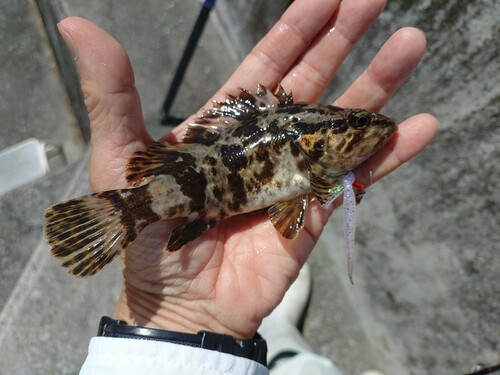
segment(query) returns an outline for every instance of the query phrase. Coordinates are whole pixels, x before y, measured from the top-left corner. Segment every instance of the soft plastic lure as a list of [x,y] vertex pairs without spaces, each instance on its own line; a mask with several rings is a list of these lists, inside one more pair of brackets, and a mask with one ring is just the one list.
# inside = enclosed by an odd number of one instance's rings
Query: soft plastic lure
[[[355,213],[358,194],[364,194],[364,189],[363,185],[355,180],[355,176],[353,172],[349,172],[338,179],[338,182],[330,189],[331,197],[323,206],[328,208],[343,192],[343,222],[344,236],[347,260],[348,274],[351,284],[353,284],[353,260],[355,236]],[[354,188],[356,188],[357,194],[354,189]]]
[[348,271],[349,280],[353,285],[353,260],[355,236],[355,226],[356,222],[355,218],[356,202],[356,195],[353,188],[353,184],[355,183],[355,178],[354,173],[350,172],[340,179],[343,189],[344,194],[343,199],[343,210],[344,232]]

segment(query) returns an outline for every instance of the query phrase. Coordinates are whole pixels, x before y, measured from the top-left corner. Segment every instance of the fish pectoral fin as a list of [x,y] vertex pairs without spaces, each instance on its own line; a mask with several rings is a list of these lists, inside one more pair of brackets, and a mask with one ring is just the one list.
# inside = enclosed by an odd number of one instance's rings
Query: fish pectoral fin
[[327,207],[336,199],[341,195],[343,191],[343,187],[341,183],[337,180],[332,182],[327,180],[312,173],[309,173],[309,178],[312,191],[315,196],[322,205],[322,206]]
[[284,237],[288,239],[292,239],[296,237],[301,228],[303,228],[305,220],[305,212],[306,214],[308,200],[306,195],[305,195],[297,199],[290,201],[279,202],[269,208],[268,213],[270,219],[276,230]]
[[168,251],[176,251],[178,250],[187,243],[195,239],[209,229],[216,225],[216,220],[207,220],[203,218],[198,218],[193,220],[188,219],[186,222],[175,227],[172,231],[166,247]]

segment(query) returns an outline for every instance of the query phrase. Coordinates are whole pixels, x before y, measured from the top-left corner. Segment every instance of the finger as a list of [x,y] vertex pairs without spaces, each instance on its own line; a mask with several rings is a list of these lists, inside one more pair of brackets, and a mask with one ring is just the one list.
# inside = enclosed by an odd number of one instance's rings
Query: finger
[[338,5],[339,0],[297,0],[291,5],[265,37],[258,43],[223,87],[220,93],[224,93],[228,90],[232,90],[236,87],[253,88],[259,83],[270,87],[274,87],[303,53],[314,38],[331,19]]
[[345,0],[340,5],[335,16],[331,18],[329,22],[318,35],[304,55],[283,79],[282,83],[285,88],[293,91],[295,100],[300,101],[313,101],[317,100],[356,42],[367,30],[380,14],[385,6],[386,0]]
[[[272,88],[280,81],[288,91],[293,89],[295,101],[313,101],[319,96],[354,44],[379,15],[385,4],[385,0],[364,0],[360,1],[344,0],[338,10],[339,1],[333,0],[298,0],[293,3],[267,35],[256,46],[226,83],[214,96],[211,100],[221,100],[229,93],[240,87],[251,89],[260,83]],[[172,134],[172,140],[184,132],[184,126],[179,126]],[[296,62],[303,54],[305,59]],[[294,64],[298,65],[288,72]],[[335,32],[331,30],[335,24]],[[205,106],[210,107],[210,101]],[[169,135],[164,139],[170,139]]]
[[418,64],[424,53],[426,45],[426,41],[424,33],[418,29],[407,27],[399,30],[390,37],[377,54],[368,67],[345,92],[333,103],[338,106],[356,108],[361,107],[371,111],[378,111],[402,84],[408,77]]
[[141,148],[151,140],[145,128],[141,112],[140,100],[134,85],[134,77],[130,62],[126,53],[118,42],[104,31],[86,20],[75,17],[70,17],[60,22],[58,26],[62,36],[73,54],[80,75],[81,85],[90,119],[91,131],[92,156],[90,163],[90,179],[95,190],[105,190],[125,185],[124,173],[126,162],[133,152]]
[[[340,0],[295,0],[283,14],[281,18],[260,42],[253,49],[228,80],[203,107],[210,108],[212,100],[224,100],[227,94],[234,94],[238,88],[245,88],[253,91],[259,83],[273,89],[291,67],[304,52],[316,36],[332,18]],[[161,139],[171,141],[178,140],[184,132],[186,126],[197,115],[195,114],[187,119],[184,123],[175,128],[172,132]]]

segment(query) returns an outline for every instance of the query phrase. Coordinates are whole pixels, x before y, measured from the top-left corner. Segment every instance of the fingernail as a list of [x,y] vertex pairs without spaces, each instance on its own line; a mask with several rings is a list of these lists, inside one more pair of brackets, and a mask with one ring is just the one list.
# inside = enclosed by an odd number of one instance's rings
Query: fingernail
[[77,61],[78,57],[78,49],[76,44],[70,34],[65,30],[63,25],[60,24],[62,23],[57,23],[57,26],[61,35],[67,46],[72,56],[74,61]]

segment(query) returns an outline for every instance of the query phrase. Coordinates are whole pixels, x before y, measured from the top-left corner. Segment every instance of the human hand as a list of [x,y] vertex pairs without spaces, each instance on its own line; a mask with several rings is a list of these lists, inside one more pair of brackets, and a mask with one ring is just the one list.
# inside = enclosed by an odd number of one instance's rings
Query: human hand
[[[178,251],[170,254],[164,250],[170,231],[180,221],[168,220],[150,225],[121,255],[124,285],[114,316],[129,323],[185,332],[196,332],[201,329],[246,338],[252,337],[263,319],[278,305],[312,250],[331,212],[314,203],[309,206],[304,228],[294,240],[285,240],[276,231],[265,215],[241,215],[227,219]],[[384,0],[343,0],[340,6],[338,0],[296,0],[212,99],[221,100],[228,93],[236,94],[239,87],[255,90],[257,83],[274,88],[279,82],[287,92],[293,91],[295,101],[314,101],[319,97],[355,42],[378,16],[385,4]],[[100,191],[126,187],[125,170],[130,157],[137,151],[144,150],[153,141],[145,128],[131,66],[125,51],[113,38],[89,22],[78,18],[67,18],[59,24],[62,35],[75,56],[91,124],[92,138],[92,152],[90,164],[90,178],[93,190]],[[416,66],[425,49],[425,38],[421,30],[406,28],[398,31],[387,41],[369,66],[334,104],[339,106],[364,108],[370,111],[378,111],[399,87]],[[420,152],[431,140],[437,130],[437,120],[430,115],[420,114],[400,123],[398,132],[387,145],[356,170],[356,177],[366,185],[381,178]],[[186,126],[182,123],[169,137],[180,137]]]

